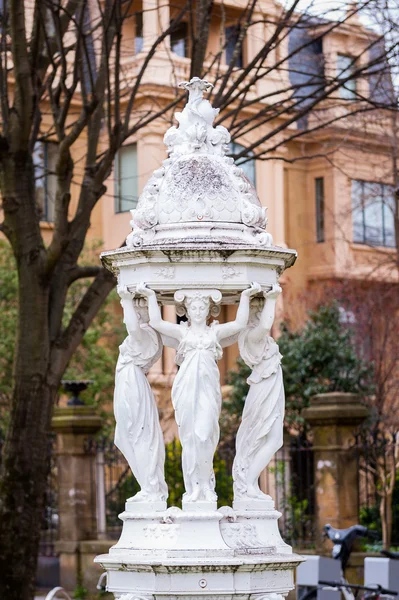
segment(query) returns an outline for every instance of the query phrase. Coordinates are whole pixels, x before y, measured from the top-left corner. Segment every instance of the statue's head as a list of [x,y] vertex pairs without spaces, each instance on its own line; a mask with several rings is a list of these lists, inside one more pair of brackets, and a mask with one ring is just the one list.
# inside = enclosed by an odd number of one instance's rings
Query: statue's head
[[146,298],[135,298],[133,301],[135,311],[137,315],[140,324],[147,323],[149,322],[149,318],[148,307]]
[[217,316],[220,311],[219,305],[223,296],[219,290],[180,290],[175,293],[176,311],[179,316],[187,316],[190,322],[198,324],[205,323],[210,316]]
[[206,296],[199,296],[197,297],[186,298],[185,302],[186,312],[188,318],[191,323],[201,324],[206,322],[208,318],[210,310],[210,298]]
[[251,299],[250,305],[249,326],[254,326],[258,324],[265,303],[265,299],[260,297],[256,297]]

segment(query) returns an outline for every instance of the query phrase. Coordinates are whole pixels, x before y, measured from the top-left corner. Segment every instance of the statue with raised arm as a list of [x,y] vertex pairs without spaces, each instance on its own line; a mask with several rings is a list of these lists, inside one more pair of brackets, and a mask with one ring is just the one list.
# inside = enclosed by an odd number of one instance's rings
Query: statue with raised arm
[[164,476],[165,446],[159,420],[157,405],[146,374],[150,368],[159,358],[162,352],[162,342],[160,336],[148,323],[148,311],[143,299],[134,299],[126,287],[119,286],[118,289],[124,313],[124,322],[129,334],[119,348],[119,356],[116,368],[114,400],[114,410],[116,422],[115,435],[115,444],[125,457],[142,490],[128,500],[132,502],[163,502],[167,499],[168,491]]
[[219,439],[219,418],[222,400],[220,384],[220,378],[217,362],[222,356],[222,342],[238,333],[247,326],[249,315],[250,296],[260,292],[260,286],[255,283],[242,293],[236,319],[226,324],[213,323],[209,326],[207,322],[213,303],[221,302],[221,293],[217,290],[181,290],[175,293],[175,301],[184,304],[189,323],[174,324],[163,320],[154,291],[141,284],[137,288],[138,293],[148,298],[150,325],[163,336],[174,339],[178,342],[176,361],[180,368],[175,378],[172,389],[172,399],[182,447],[182,467],[186,493],[183,497],[184,502],[216,502],[215,483],[213,468],[213,458]]
[[241,332],[238,339],[240,354],[244,362],[253,370],[247,381],[250,387],[245,403],[241,422],[236,439],[236,455],[233,466],[234,500],[246,500],[250,499],[265,500],[270,498],[260,490],[258,481],[260,474],[283,443],[283,425],[285,402],[281,364],[281,355],[277,344],[269,334],[274,320],[276,300],[281,291],[279,284],[274,284],[271,290],[265,294],[265,300],[254,299],[251,304],[249,326]]

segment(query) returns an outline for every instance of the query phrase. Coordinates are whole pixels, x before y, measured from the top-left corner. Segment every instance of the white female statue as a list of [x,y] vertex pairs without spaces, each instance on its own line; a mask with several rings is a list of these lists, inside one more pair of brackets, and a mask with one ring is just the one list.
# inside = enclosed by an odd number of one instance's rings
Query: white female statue
[[162,342],[160,336],[148,323],[148,311],[143,299],[133,301],[132,294],[124,287],[119,286],[118,290],[124,312],[124,322],[129,334],[119,348],[120,352],[116,368],[114,399],[114,410],[116,422],[115,435],[115,444],[125,457],[142,490],[128,500],[131,502],[166,502],[168,491],[164,476],[165,449],[156,402],[146,375],[151,366],[158,360],[162,352]]
[[163,320],[154,291],[141,284],[137,288],[137,292],[147,297],[151,326],[164,336],[172,338],[178,342],[176,361],[180,368],[175,378],[172,390],[172,399],[182,447],[182,467],[186,493],[183,497],[185,503],[201,501],[215,503],[217,499],[215,492],[215,481],[213,469],[213,458],[219,438],[219,418],[222,402],[219,371],[216,363],[222,356],[222,342],[244,329],[248,323],[250,297],[260,291],[260,284],[254,284],[242,293],[235,321],[224,324],[215,322],[208,326],[207,321],[210,311],[212,297],[221,299],[221,294],[217,290],[177,291],[174,298],[178,301],[184,301],[189,323],[174,324]]
[[281,355],[277,344],[269,334],[274,320],[276,300],[281,292],[279,284],[274,284],[269,292],[265,293],[265,301],[262,309],[262,302],[255,298],[251,304],[249,326],[241,332],[238,339],[240,354],[245,363],[251,368],[252,372],[247,381],[250,387],[245,403],[241,422],[236,439],[236,456],[233,464],[234,500],[270,500],[270,498],[260,490],[258,481],[260,474],[283,443],[283,425],[285,401],[281,363]]

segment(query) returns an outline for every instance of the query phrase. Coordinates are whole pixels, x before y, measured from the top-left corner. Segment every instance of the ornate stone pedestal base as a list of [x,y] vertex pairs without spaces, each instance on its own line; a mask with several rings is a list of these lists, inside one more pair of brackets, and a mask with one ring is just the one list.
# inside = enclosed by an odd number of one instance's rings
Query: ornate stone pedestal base
[[98,556],[94,561],[101,564],[108,574],[107,588],[118,600],[187,600],[197,598],[203,600],[231,599],[240,600],[281,600],[293,587],[293,569],[304,559],[292,553],[291,547],[284,543],[279,533],[277,523],[280,513],[274,510],[260,511],[235,511],[228,506],[215,511],[183,511],[174,507],[165,511],[153,512],[126,511],[120,516],[124,523],[121,537],[118,543],[110,549],[109,554]]

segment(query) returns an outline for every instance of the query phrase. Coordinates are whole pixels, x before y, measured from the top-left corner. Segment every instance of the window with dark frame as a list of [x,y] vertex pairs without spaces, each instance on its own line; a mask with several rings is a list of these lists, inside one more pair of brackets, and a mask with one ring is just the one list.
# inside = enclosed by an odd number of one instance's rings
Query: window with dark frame
[[137,148],[136,144],[122,146],[118,152],[115,159],[115,212],[117,213],[129,211],[136,208],[138,200],[138,175]]
[[[82,78],[81,82],[84,93],[88,94],[92,93],[97,78],[96,59],[95,49],[93,35],[93,27],[92,16],[90,13],[90,6],[86,4],[77,6],[75,13],[76,23],[82,22],[82,34],[81,55],[80,60],[82,64]],[[48,37],[56,37],[56,31],[52,9],[47,8],[46,19],[46,28]]]
[[357,95],[356,96],[357,85],[356,80],[353,76],[355,68],[354,58],[348,55],[338,54],[337,57],[337,75],[338,79],[344,79],[349,78],[340,88],[340,98],[348,100],[352,100],[356,99]]
[[325,212],[324,185],[324,177],[315,178],[315,192],[316,214],[316,239],[317,243],[323,243],[325,240],[325,220],[324,216]]
[[395,247],[395,232],[394,219],[395,199],[393,186],[376,182],[369,182],[361,180],[352,180],[351,194],[352,198],[352,216],[353,242],[376,246],[391,247]]
[[[248,161],[248,157],[253,156],[253,152],[250,151],[247,157],[244,157],[237,160],[236,164],[242,168],[246,176],[255,188],[256,185],[256,168],[255,159],[251,158]],[[229,154],[236,155],[242,152],[245,148],[245,147],[235,142],[229,142]]]
[[[185,22],[180,22],[176,27],[170,34],[170,39],[171,51],[175,53],[178,57],[188,57],[188,24]],[[171,25],[173,22],[171,20]]]
[[3,30],[3,28],[6,24],[7,16],[7,12],[5,10],[5,0],[0,0],[0,32],[4,31]]
[[[236,25],[225,27],[225,50],[226,64],[229,65],[232,60],[235,49],[239,40],[240,32],[240,27]],[[234,67],[243,68],[244,63],[243,56],[243,48],[242,43],[236,58]]]
[[57,187],[56,166],[58,158],[59,147],[57,143],[39,141],[35,143],[33,154],[33,158],[35,177],[35,188],[36,202],[39,208],[41,215],[40,217],[42,221],[50,222],[54,222],[54,215],[55,199]]
[[135,15],[135,54],[137,54],[142,51],[143,47],[144,40],[143,35],[143,13],[141,12],[136,12]]

